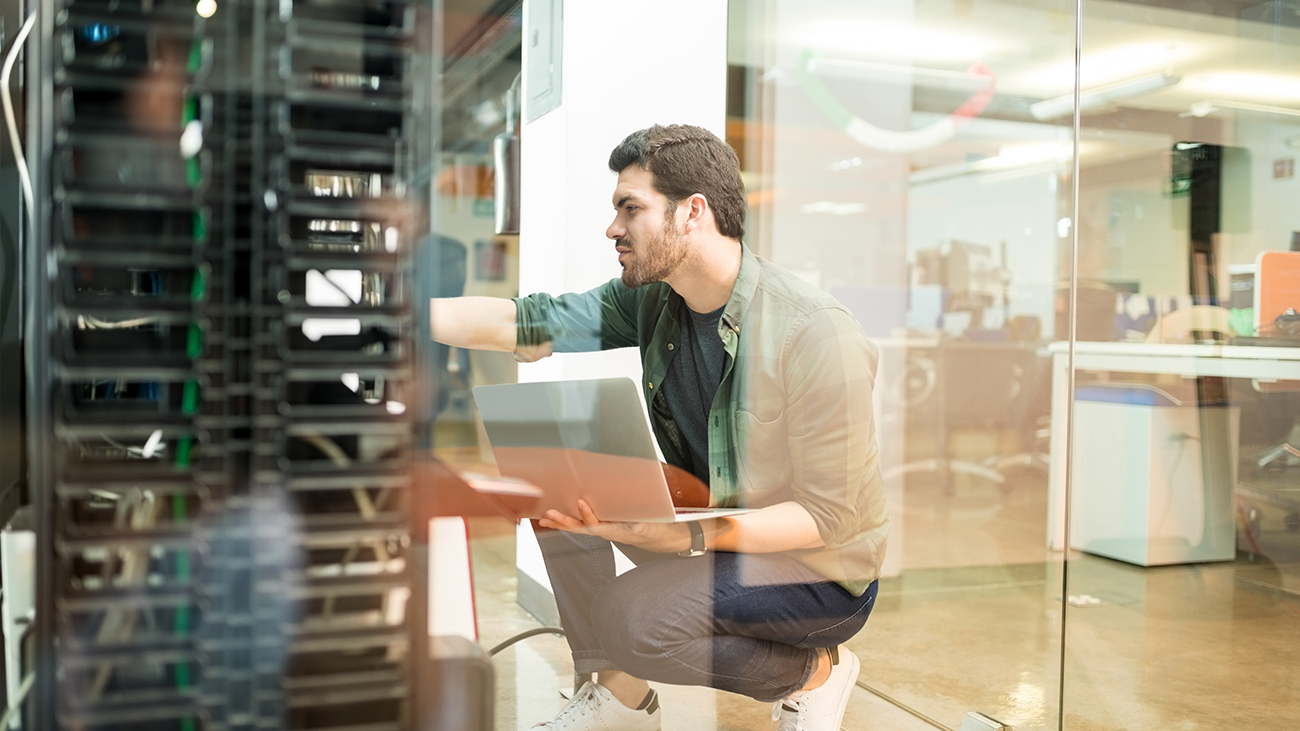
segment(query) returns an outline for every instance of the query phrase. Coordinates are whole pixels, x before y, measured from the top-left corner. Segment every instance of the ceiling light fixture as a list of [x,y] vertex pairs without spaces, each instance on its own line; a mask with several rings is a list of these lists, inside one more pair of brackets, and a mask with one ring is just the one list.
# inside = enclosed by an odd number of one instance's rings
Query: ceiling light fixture
[[[1137,75],[1167,71],[1197,55],[1199,50],[1190,44],[1139,43],[1092,51],[1082,57],[1080,71],[1082,87],[1088,88],[1097,87],[1133,78]],[[1008,80],[1008,87],[1038,89],[1040,95],[1064,92],[1073,89],[1075,77],[1075,60],[1072,53],[1061,61]]]
[[[1084,91],[1079,96],[1080,111],[1087,112],[1102,109],[1119,102],[1143,96],[1178,84],[1182,77],[1171,73],[1159,73],[1127,80]],[[1068,94],[1056,98],[1038,102],[1030,106],[1031,115],[1040,121],[1051,120],[1073,113],[1075,101],[1075,94]]]
[[1205,100],[1192,104],[1189,110],[1179,115],[1181,117],[1194,117],[1201,118],[1224,109],[1229,109],[1267,114],[1300,117],[1300,109],[1254,104],[1213,99]]
[[1300,100],[1300,77],[1295,76],[1237,72],[1224,73],[1199,74],[1188,78],[1186,86],[1209,97],[1254,98],[1263,101]]
[[938,61],[955,61],[968,63],[984,57],[997,48],[993,41],[966,33],[948,31],[924,26],[851,23],[837,21],[808,27],[801,37],[805,45],[824,51],[836,51],[877,58],[924,59]]
[[1070,160],[1074,152],[1074,145],[1065,141],[1006,145],[1002,147],[998,155],[971,161],[933,167],[916,171],[909,176],[909,184],[917,185],[975,173],[989,173],[1013,170],[1036,171],[1041,167],[1043,173],[1054,169]]
[[947,88],[968,89],[982,84],[982,79],[965,72],[925,68],[909,65],[855,60],[814,57],[806,63],[807,72],[823,77],[885,82],[892,83],[904,82],[936,88]]
[[849,202],[820,201],[806,204],[800,207],[801,214],[825,214],[841,216],[857,214],[866,210],[865,204]]

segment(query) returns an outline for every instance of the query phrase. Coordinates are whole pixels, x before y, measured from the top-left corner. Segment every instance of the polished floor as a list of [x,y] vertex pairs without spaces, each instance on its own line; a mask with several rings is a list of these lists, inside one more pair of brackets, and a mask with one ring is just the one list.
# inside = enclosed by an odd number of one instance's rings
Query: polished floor
[[[1287,528],[1284,510],[1270,505],[1257,506],[1258,532],[1234,562],[1148,569],[1072,552],[1068,558],[1045,550],[1046,481],[1041,472],[1025,471],[1002,486],[959,475],[946,484],[934,475],[912,475],[905,486],[902,575],[882,581],[879,602],[867,626],[850,644],[863,661],[863,672],[843,726],[846,731],[959,729],[968,711],[978,711],[1018,729],[1067,729],[1073,731],[1243,728],[1285,731],[1300,728],[1300,533]],[[513,731],[547,718],[564,703],[559,691],[573,683],[564,639],[541,635],[504,650],[493,660],[497,675],[497,729]],[[515,603],[514,526],[504,521],[474,520],[471,529],[481,644],[487,647],[538,623]],[[666,728],[678,731],[769,729],[769,705],[702,688],[661,687]]]

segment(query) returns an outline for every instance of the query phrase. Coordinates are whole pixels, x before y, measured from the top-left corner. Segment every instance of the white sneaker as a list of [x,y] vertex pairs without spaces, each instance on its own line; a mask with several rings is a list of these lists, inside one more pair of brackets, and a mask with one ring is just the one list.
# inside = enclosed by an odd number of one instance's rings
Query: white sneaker
[[649,701],[643,710],[630,709],[617,700],[606,688],[592,681],[588,681],[574,694],[567,705],[552,720],[532,727],[549,731],[660,731],[661,715],[657,694],[652,689]]
[[853,688],[860,671],[860,660],[844,646],[830,649],[833,664],[831,673],[826,682],[813,690],[797,692],[773,704],[772,719],[777,731],[841,731],[841,723]]

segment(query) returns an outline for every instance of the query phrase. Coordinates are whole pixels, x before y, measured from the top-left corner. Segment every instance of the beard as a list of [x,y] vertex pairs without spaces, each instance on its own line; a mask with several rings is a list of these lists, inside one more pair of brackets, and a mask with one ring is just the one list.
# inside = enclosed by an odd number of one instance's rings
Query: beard
[[635,243],[627,238],[619,239],[618,245],[630,247],[633,255],[632,262],[624,264],[621,279],[624,285],[633,289],[655,282],[661,282],[687,258],[688,249],[679,232],[675,230],[673,219],[667,219],[659,232],[649,239]]

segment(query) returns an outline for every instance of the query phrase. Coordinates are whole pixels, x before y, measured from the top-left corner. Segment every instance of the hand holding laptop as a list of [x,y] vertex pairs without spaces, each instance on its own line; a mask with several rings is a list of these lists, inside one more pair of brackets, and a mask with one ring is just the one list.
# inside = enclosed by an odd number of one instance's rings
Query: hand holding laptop
[[582,525],[587,524],[576,505],[581,499],[601,522],[669,523],[732,515],[750,511],[744,508],[710,508],[709,487],[687,471],[659,462],[636,384],[625,378],[476,386],[473,392],[501,474],[534,484],[543,491],[530,518],[548,516],[551,510]]
[[653,551],[670,552],[683,550],[690,545],[689,531],[684,523],[614,522],[605,522],[600,520],[586,501],[578,498],[577,503],[580,517],[567,516],[556,510],[548,510],[539,523],[542,527],[596,536],[610,541],[635,546]]

